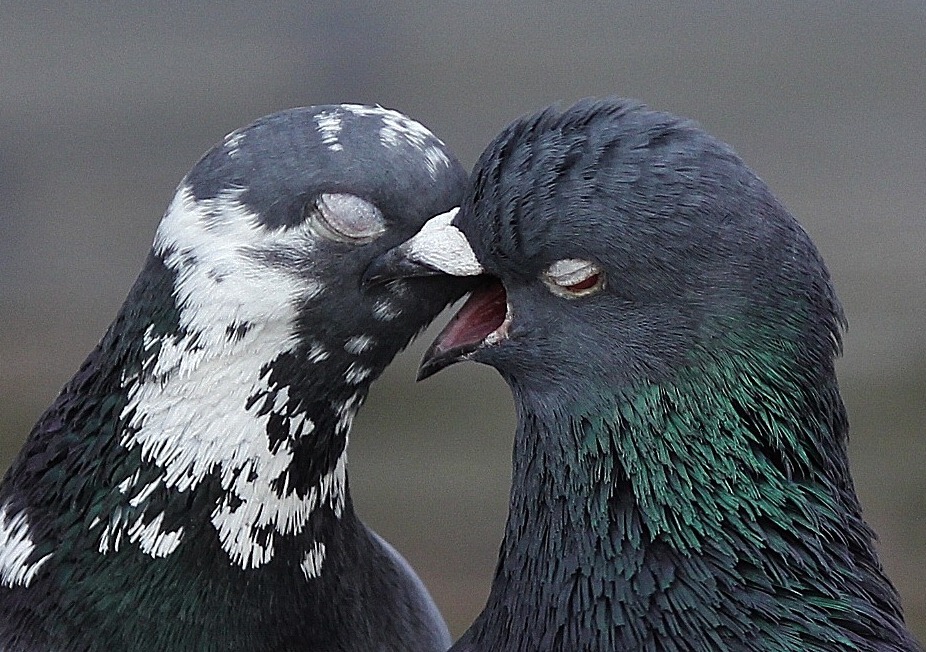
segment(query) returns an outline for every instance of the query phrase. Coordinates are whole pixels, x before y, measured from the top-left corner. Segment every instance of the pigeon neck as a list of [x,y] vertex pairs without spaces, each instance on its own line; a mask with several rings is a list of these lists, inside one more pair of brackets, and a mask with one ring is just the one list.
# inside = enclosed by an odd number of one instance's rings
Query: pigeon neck
[[[315,341],[307,343],[295,337],[291,322],[237,323],[216,311],[210,320],[184,318],[189,308],[176,305],[175,294],[150,285],[169,282],[176,288],[175,275],[154,256],[110,331],[100,344],[93,367],[115,369],[106,379],[91,373],[84,385],[66,392],[68,401],[84,401],[86,410],[105,411],[98,423],[115,416],[112,430],[99,435],[113,438],[114,454],[122,454],[127,462],[103,490],[122,495],[130,512],[150,512],[149,498],[168,502],[188,494],[203,494],[202,514],[187,508],[184,519],[200,518],[211,523],[233,564],[245,570],[261,566],[272,559],[279,540],[308,533],[313,515],[324,513],[339,520],[350,507],[346,477],[346,447],[352,419],[366,396],[367,383],[350,384],[344,380],[346,362]],[[104,535],[99,548],[108,548]]]
[[[19,558],[0,558],[5,584],[59,596],[60,610],[76,619],[60,626],[84,627],[87,637],[102,633],[116,641],[139,640],[138,649],[171,649],[186,649],[182,638],[166,642],[158,637],[185,635],[175,619],[181,613],[188,626],[219,637],[267,630],[262,622],[291,623],[290,632],[308,632],[326,619],[306,621],[305,614],[345,613],[358,609],[340,583],[348,571],[375,577],[365,560],[376,559],[380,549],[354,515],[346,478],[346,444],[351,421],[366,394],[366,384],[325,382],[346,375],[324,367],[342,361],[319,346],[287,342],[282,347],[265,350],[263,341],[274,336],[272,324],[226,333],[230,344],[219,353],[209,347],[208,334],[183,329],[172,295],[172,274],[153,256],[110,330],[45,415],[8,474],[0,504],[7,522],[28,524],[18,531],[25,553]],[[263,610],[274,603],[282,585],[294,601],[269,618]],[[130,619],[112,606],[123,604],[138,607]],[[74,572],[81,573],[81,582],[65,581]],[[363,578],[345,586],[367,588]]]
[[671,385],[651,385],[589,405],[556,405],[515,392],[519,413],[509,518],[488,606],[465,640],[530,642],[524,649],[645,649],[667,638],[686,641],[686,649],[830,649],[834,641],[848,649],[874,632],[885,640],[906,641],[897,596],[881,570],[848,475],[845,446],[846,420],[832,373],[788,381],[790,387],[775,386],[783,379],[773,374],[770,381],[702,370]]

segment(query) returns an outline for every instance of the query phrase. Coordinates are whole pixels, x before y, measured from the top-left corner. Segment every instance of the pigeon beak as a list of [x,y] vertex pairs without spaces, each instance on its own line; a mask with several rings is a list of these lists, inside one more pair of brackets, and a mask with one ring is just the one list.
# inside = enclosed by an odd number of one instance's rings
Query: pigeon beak
[[362,283],[367,286],[395,279],[443,274],[454,276],[477,276],[483,274],[483,269],[462,232],[450,223],[460,209],[458,207],[429,219],[417,234],[402,244],[373,260],[364,273]]
[[510,315],[505,288],[498,279],[486,275],[464,234],[451,223],[460,208],[455,208],[429,220],[415,236],[372,261],[363,276],[363,283],[367,286],[400,278],[440,275],[460,277],[484,277],[475,281],[484,281],[472,292],[463,306],[447,325],[427,351],[420,366],[417,379],[422,380],[459,361],[469,358],[476,351],[499,342],[507,337]]
[[507,302],[507,293],[501,282],[496,278],[486,276],[486,282],[472,292],[464,304],[445,327],[428,349],[419,367],[417,380],[422,380],[455,363],[469,358],[478,351],[507,339],[511,318],[510,307]]
[[422,277],[440,275],[441,271],[410,258],[403,245],[392,249],[374,259],[363,273],[361,282],[364,287],[368,287],[385,283],[389,281],[404,278]]

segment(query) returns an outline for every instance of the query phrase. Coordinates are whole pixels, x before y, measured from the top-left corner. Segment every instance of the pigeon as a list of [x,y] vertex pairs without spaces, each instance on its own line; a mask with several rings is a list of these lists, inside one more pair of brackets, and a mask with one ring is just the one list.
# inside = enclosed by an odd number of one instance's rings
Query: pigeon
[[829,273],[806,231],[731,149],[688,120],[648,109],[634,100],[587,99],[565,109],[551,107],[510,124],[479,157],[460,211],[435,216],[414,238],[370,264],[366,283],[440,273],[483,280],[424,356],[421,378],[464,358],[495,367],[513,391],[517,417],[508,519],[487,605],[452,650],[460,652],[569,651],[908,651],[921,649],[905,625],[897,593],[882,569],[854,490],[846,450],[848,424],[834,369],[845,324]]
[[395,110],[348,104],[293,109],[270,115],[234,132],[206,154],[182,180],[158,228],[150,254],[120,311],[100,342],[34,428],[0,485],[0,648],[5,652],[64,651],[443,651],[451,644],[448,629],[423,584],[401,555],[359,520],[351,502],[346,471],[346,451],[350,426],[372,383],[397,353],[448,304],[466,293],[458,279],[433,277],[363,288],[360,277],[372,259],[412,236],[430,218],[460,205],[467,174],[450,150],[425,127]]

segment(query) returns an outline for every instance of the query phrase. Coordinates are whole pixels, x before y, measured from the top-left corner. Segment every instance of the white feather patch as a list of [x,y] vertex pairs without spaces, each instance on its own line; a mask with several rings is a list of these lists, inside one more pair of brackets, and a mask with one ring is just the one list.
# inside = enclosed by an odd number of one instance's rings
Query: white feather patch
[[312,548],[306,552],[305,556],[301,564],[301,568],[307,580],[319,577],[321,574],[322,565],[324,561],[326,552],[326,545],[322,542],[315,542]]
[[28,587],[31,583],[39,569],[51,558],[51,553],[32,563],[27,563],[35,548],[24,513],[20,512],[14,516],[8,515],[8,506],[4,505],[0,511],[0,585],[9,588],[16,586]]
[[[294,326],[297,306],[322,292],[321,284],[283,266],[267,264],[256,252],[295,250],[303,257],[314,245],[307,228],[267,229],[236,200],[236,192],[197,202],[187,188],[179,191],[158,230],[154,249],[177,274],[175,292],[183,336],[158,336],[150,326],[145,336],[145,347],[159,350],[152,372],[144,378],[125,378],[130,397],[122,416],[129,420],[122,442],[127,448],[139,448],[143,459],[161,469],[160,483],[170,491],[195,491],[208,476],[216,474],[225,492],[211,516],[223,548],[235,564],[247,570],[272,560],[274,535],[292,535],[301,532],[314,509],[328,503],[339,516],[344,504],[346,454],[342,454],[333,470],[301,498],[288,486],[279,491],[273,484],[286,473],[294,456],[291,442],[284,441],[270,452],[266,432],[269,413],[258,414],[264,401],[259,399],[246,408],[250,396],[267,396],[276,412],[285,412],[288,399],[286,388],[271,387],[265,366],[295,348]],[[183,531],[163,532],[162,515],[145,525],[113,513],[100,541],[101,552],[118,549],[124,535],[150,556],[168,555],[179,545]],[[315,426],[304,414],[289,415],[292,432],[310,433]],[[132,498],[135,507],[158,486],[147,484]],[[229,325],[251,324],[240,336],[228,338]],[[329,356],[319,345],[309,356],[317,362]]]
[[372,336],[363,334],[351,337],[345,342],[344,347],[345,351],[354,355],[359,355],[366,351],[374,345],[374,339]]
[[400,315],[400,312],[391,301],[384,297],[380,297],[374,302],[373,313],[374,318],[381,321],[390,321],[396,318]]
[[336,431],[340,434],[346,434],[350,429],[353,420],[361,403],[361,398],[358,394],[354,394],[341,405],[337,409],[337,418]]
[[227,155],[231,157],[237,157],[239,150],[239,145],[244,136],[244,133],[240,131],[234,131],[226,135],[223,143]]
[[383,145],[389,147],[398,147],[404,143],[413,147],[421,153],[430,174],[435,180],[438,176],[441,168],[448,168],[452,165],[450,160],[442,149],[443,142],[439,139],[428,129],[418,122],[399,112],[379,107],[373,107],[345,104],[340,107],[358,116],[367,116],[378,117],[382,120],[383,125],[380,130],[380,139]]
[[324,111],[315,116],[315,120],[322,138],[322,142],[332,151],[340,151],[344,149],[339,140],[342,127],[341,115],[336,111]]
[[371,369],[355,362],[350,364],[345,374],[345,379],[348,384],[359,384],[373,373]]
[[143,516],[139,516],[135,523],[127,531],[130,542],[136,543],[143,552],[154,558],[159,558],[168,556],[178,547],[183,537],[183,528],[168,532],[162,531],[163,512],[145,526]]
[[330,353],[319,343],[316,342],[312,344],[306,357],[307,361],[313,363],[321,362],[330,357]]
[[133,488],[139,477],[140,471],[141,470],[137,469],[134,474],[126,478],[121,482],[117,485],[117,489],[123,494],[127,494],[129,490]]

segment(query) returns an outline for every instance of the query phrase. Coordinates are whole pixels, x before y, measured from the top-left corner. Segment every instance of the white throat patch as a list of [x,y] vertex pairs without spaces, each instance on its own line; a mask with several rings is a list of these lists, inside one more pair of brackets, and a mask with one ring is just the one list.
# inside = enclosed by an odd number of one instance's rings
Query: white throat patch
[[[324,290],[321,283],[260,259],[255,252],[291,249],[303,252],[312,250],[314,239],[308,228],[267,229],[237,199],[237,193],[227,193],[214,199],[196,201],[187,187],[180,189],[157,231],[154,249],[177,275],[174,290],[183,335],[158,336],[151,325],[145,335],[144,349],[157,352],[153,369],[143,378],[124,378],[129,400],[121,416],[129,420],[121,443],[129,449],[139,449],[143,460],[161,469],[160,484],[167,489],[180,492],[195,490],[208,477],[218,477],[224,492],[210,516],[222,546],[234,564],[244,569],[257,568],[274,558],[274,538],[300,533],[317,506],[328,505],[340,517],[345,501],[346,448],[333,469],[301,498],[291,487],[273,487],[293,460],[292,439],[269,450],[266,426],[272,412],[289,416],[291,432],[309,436],[316,425],[302,413],[289,414],[288,388],[271,386],[266,365],[295,348],[294,327],[298,304],[317,296]],[[121,514],[112,514],[101,539],[101,552],[127,540],[153,556],[167,556],[179,545],[183,532],[162,532],[160,514],[142,514],[147,525]],[[136,507],[142,504],[141,494],[152,491],[150,484],[140,488],[130,481],[120,489]],[[342,424],[345,437],[357,405],[352,404]],[[259,401],[247,401],[256,394],[266,398]],[[268,401],[273,409],[259,414]]]

